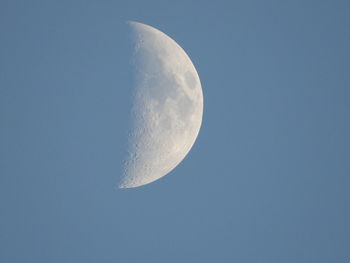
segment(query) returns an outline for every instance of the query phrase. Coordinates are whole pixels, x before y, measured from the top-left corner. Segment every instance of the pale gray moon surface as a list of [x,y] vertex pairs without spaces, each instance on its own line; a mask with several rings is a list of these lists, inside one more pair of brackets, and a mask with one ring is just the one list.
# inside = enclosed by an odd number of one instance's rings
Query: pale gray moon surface
[[128,141],[128,155],[125,162],[124,173],[119,185],[120,188],[129,188],[136,187],[150,183],[166,175],[178,165],[186,156],[195,142],[201,126],[203,110],[203,95],[200,80],[196,70],[190,59],[183,49],[172,39],[160,31],[150,26],[136,22],[129,22],[133,35],[134,46],[133,63],[135,67],[135,74],[136,84],[134,92],[133,105],[131,117],[132,121],[131,129]]

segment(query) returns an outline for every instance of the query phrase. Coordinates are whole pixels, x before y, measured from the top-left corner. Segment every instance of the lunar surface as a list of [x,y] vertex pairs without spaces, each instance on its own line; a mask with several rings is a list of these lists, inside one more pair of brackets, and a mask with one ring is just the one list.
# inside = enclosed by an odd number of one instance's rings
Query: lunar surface
[[135,66],[135,74],[136,82],[133,100],[131,132],[128,141],[128,154],[125,165],[123,177],[119,185],[120,188],[129,188],[136,187],[150,183],[166,175],[178,165],[186,156],[195,142],[201,126],[203,110],[203,95],[200,80],[196,70],[190,59],[182,48],[173,40],[165,34],[150,26],[136,22],[129,22],[133,33],[134,47],[133,62]]

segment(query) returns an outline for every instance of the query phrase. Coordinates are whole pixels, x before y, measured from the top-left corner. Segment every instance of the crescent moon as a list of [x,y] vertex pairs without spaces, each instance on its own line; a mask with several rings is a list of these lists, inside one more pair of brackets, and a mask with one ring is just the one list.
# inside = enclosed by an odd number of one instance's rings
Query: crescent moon
[[136,22],[129,22],[134,34],[134,61],[136,68],[136,86],[133,100],[132,117],[132,127],[128,142],[128,155],[124,168],[123,176],[119,185],[120,188],[129,188],[141,186],[152,182],[166,175],[182,161],[191,149],[198,135],[202,121],[203,109],[203,96],[201,84],[197,71],[185,51],[171,38],[154,27]]

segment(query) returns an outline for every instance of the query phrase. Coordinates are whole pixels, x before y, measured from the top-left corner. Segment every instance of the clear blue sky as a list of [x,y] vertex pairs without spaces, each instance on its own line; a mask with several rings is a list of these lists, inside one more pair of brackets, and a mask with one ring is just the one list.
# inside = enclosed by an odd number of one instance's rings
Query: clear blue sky
[[[131,263],[183,262],[296,263],[346,263],[350,262],[350,102],[350,27],[349,1],[131,1],[20,1],[1,0],[0,5],[0,262],[70,263],[122,262]],[[154,26],[175,39],[189,54],[201,78],[205,100],[203,125],[195,145],[184,161],[167,176],[151,184],[136,189],[118,190],[116,186],[125,147],[132,79],[129,61],[131,48],[126,20],[134,20]]]

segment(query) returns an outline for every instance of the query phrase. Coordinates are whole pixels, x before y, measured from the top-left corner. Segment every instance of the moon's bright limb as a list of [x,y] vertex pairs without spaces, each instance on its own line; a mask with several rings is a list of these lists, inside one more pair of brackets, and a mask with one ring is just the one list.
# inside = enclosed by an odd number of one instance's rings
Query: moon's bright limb
[[202,120],[203,108],[203,95],[200,80],[196,70],[187,54],[177,43],[165,34],[150,26],[136,22],[130,22],[135,38],[135,48],[134,55],[137,81],[132,112],[133,120],[132,130],[129,139],[129,155],[126,162],[123,176],[119,188],[131,188],[150,183],[164,176],[177,166],[189,152],[195,141],[199,132]]

